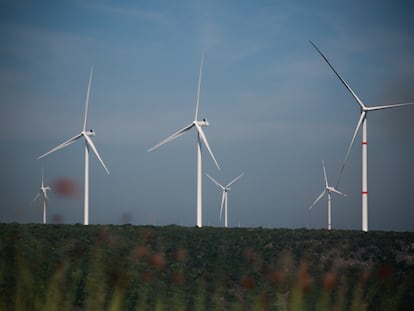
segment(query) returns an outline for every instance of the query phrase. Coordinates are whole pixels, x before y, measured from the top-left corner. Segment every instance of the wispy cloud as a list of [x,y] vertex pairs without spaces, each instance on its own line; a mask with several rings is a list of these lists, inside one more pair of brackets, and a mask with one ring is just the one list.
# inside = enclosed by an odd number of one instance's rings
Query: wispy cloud
[[126,18],[143,20],[145,22],[149,22],[159,24],[167,24],[171,22],[171,18],[168,13],[168,10],[159,9],[148,9],[138,8],[139,4],[137,1],[136,6],[132,6],[133,2],[126,5],[121,4],[123,3],[111,3],[99,1],[89,1],[87,2],[81,1],[76,4],[87,9],[95,10],[99,12],[114,16],[117,18]]

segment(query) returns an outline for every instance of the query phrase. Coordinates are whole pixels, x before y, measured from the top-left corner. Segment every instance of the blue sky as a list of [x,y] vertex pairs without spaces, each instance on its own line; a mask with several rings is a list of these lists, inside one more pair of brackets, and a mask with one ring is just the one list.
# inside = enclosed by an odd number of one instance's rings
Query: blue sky
[[[211,125],[204,131],[222,169],[219,173],[206,152],[203,156],[203,171],[224,183],[245,172],[229,195],[229,225],[295,228],[326,228],[327,203],[325,198],[311,211],[307,209],[323,188],[321,160],[326,160],[329,181],[334,184],[359,115],[357,104],[308,41],[314,41],[367,106],[414,101],[414,26],[411,1],[316,1],[312,2],[252,1],[50,1],[1,1],[0,6],[0,168],[1,175],[0,222],[41,222],[41,210],[30,203],[40,187],[42,165],[49,185],[62,177],[77,181],[83,193],[83,143],[77,143],[40,161],[36,157],[81,131],[89,68],[94,67],[87,128],[96,130],[95,144],[111,173],[108,177],[95,157],[91,156],[90,175],[90,224],[122,223],[126,218],[133,224],[174,224],[193,226],[196,218],[195,201],[196,137],[194,131],[150,153],[147,149],[193,120],[197,82],[201,51],[206,50],[200,102],[200,117],[206,117]],[[414,122],[414,107],[372,113],[368,114],[368,136],[369,228],[379,230],[413,230]],[[342,178],[340,190],[348,194],[347,198],[333,197],[333,228],[361,229],[361,139],[359,134]],[[48,208],[48,222],[58,217],[62,223],[83,223],[83,197],[63,198],[52,192]],[[214,183],[203,177],[203,225],[219,226],[220,194]]]

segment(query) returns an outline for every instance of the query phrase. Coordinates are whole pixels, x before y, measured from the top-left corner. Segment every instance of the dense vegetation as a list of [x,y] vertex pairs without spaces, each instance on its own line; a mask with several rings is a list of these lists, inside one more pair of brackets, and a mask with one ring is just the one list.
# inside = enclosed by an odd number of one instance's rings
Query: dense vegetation
[[121,226],[40,225],[0,224],[0,310],[248,310],[414,310],[414,233],[345,231],[231,228],[187,228],[175,226],[158,227],[125,225]]

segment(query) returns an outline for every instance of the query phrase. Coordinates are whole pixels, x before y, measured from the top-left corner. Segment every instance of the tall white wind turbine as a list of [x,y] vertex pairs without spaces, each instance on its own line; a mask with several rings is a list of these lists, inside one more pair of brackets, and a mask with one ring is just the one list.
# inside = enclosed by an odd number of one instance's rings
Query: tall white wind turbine
[[89,225],[89,149],[93,149],[92,150],[105,170],[109,176],[109,171],[106,166],[99,154],[90,136],[95,136],[95,131],[91,129],[92,130],[86,130],[88,108],[89,102],[90,91],[91,83],[93,72],[93,68],[91,65],[89,80],[86,97],[85,104],[85,109],[83,127],[80,133],[59,145],[42,155],[37,158],[40,159],[56,151],[64,148],[70,145],[82,137],[85,139],[85,167],[84,190],[84,225]]
[[43,216],[43,224],[46,224],[47,220],[46,213],[46,202],[48,199],[47,191],[49,191],[52,189],[48,186],[45,186],[44,181],[44,171],[42,167],[42,178],[40,191],[38,192],[32,201],[35,202],[41,195],[42,197]]
[[367,232],[368,230],[368,192],[367,169],[367,112],[373,111],[393,108],[410,105],[414,104],[414,102],[379,106],[366,106],[351,88],[347,83],[339,74],[334,68],[328,60],[312,41],[310,41],[311,44],[321,56],[333,71],[342,83],[351,94],[359,106],[361,111],[360,117],[357,124],[340,171],[337,185],[342,174],[347,161],[356,136],[362,124],[362,192],[361,190],[362,198],[362,231]]
[[220,214],[220,221],[222,214],[224,208],[225,218],[225,226],[227,229],[228,225],[228,194],[231,190],[231,185],[233,184],[245,174],[243,173],[242,173],[225,186],[221,184],[213,178],[210,175],[206,174],[208,178],[220,188],[222,189],[222,196]]
[[310,205],[309,209],[312,209],[319,201],[324,195],[326,193],[327,193],[328,201],[328,230],[331,230],[332,226],[331,217],[331,194],[334,193],[338,194],[342,196],[346,196],[347,195],[339,191],[334,187],[329,185],[326,172],[324,159],[323,161],[322,159],[323,174],[324,174],[325,187],[324,189],[314,202]]
[[201,59],[196,100],[196,108],[195,112],[194,121],[182,129],[171,135],[153,147],[147,150],[149,152],[168,142],[169,142],[179,137],[192,128],[195,127],[197,131],[197,215],[196,224],[198,227],[202,227],[202,158],[201,143],[203,143],[208,151],[219,171],[220,168],[212,152],[205,135],[202,127],[209,126],[209,123],[206,119],[198,120],[199,103],[200,95],[201,82],[204,59],[204,51],[203,51]]

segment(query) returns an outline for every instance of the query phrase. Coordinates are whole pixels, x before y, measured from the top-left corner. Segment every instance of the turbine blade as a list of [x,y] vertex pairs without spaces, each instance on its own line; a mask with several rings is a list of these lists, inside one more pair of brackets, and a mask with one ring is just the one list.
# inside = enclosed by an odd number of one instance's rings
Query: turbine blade
[[156,145],[147,150],[147,152],[150,152],[162,145],[179,137],[194,126],[193,122],[182,129],[176,132],[165,139]]
[[331,188],[331,191],[337,194],[346,197],[344,196],[348,196],[347,195],[341,192],[334,188]]
[[198,120],[199,104],[200,94],[201,86],[202,74],[204,59],[204,51],[203,49],[201,59],[199,75],[198,82],[197,90],[196,103],[195,117],[194,120],[196,121]]
[[325,183],[325,186],[327,189],[328,185],[328,181],[326,171],[325,165],[325,161],[323,159],[322,161],[323,171]]
[[403,103],[388,105],[381,106],[367,107],[367,110],[370,111],[386,109],[399,107],[404,106],[413,105],[414,103],[414,102],[409,102],[411,103]]
[[366,107],[360,99],[347,83],[339,74],[331,64],[327,58],[325,56],[312,41],[309,40],[310,43],[316,50],[326,62],[329,66],[334,72],[339,79],[351,94],[357,102],[361,108],[361,109],[365,109]]
[[73,143],[82,136],[83,136],[83,133],[81,133],[73,137],[59,145],[55,147],[49,151],[38,157],[37,159],[40,159],[50,154],[67,146],[68,146]]
[[214,183],[220,188],[223,190],[226,188],[222,185],[208,174],[206,172],[206,176]]
[[205,135],[201,127],[196,122],[195,125],[198,131],[200,137],[203,143],[206,147],[210,155],[218,169],[219,171],[220,169],[220,168],[215,158],[213,153],[212,152]]
[[110,174],[108,169],[104,163],[97,150],[92,140],[89,136],[85,135],[84,136],[87,142],[87,145],[92,148],[93,151],[100,162],[108,175]]
[[86,97],[85,102],[85,112],[84,116],[83,131],[85,131],[86,130],[87,118],[88,109],[89,101],[90,92],[92,76],[93,74],[93,66],[91,65],[89,80],[88,85]]
[[338,187],[340,179],[344,170],[346,164],[351,150],[357,134],[361,125],[364,120],[366,116],[366,111],[362,111],[358,122],[353,135],[351,142],[349,146],[344,160],[341,168],[336,186],[337,187]]
[[231,183],[228,183],[226,187],[229,187],[244,175],[244,173],[241,174],[230,182]]
[[42,182],[41,186],[43,189],[44,185],[44,169],[42,166]]
[[221,204],[220,215],[220,219],[221,221],[222,213],[223,209],[225,204],[227,193],[223,190]]
[[40,192],[38,192],[33,199],[32,202],[33,203],[39,198],[40,194]]
[[326,191],[326,189],[324,189],[314,202],[310,205],[309,210],[312,209],[315,204],[322,198]]

